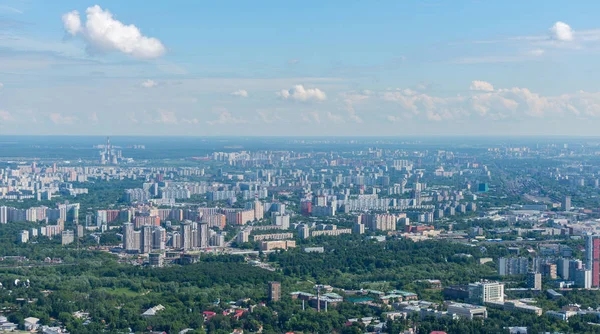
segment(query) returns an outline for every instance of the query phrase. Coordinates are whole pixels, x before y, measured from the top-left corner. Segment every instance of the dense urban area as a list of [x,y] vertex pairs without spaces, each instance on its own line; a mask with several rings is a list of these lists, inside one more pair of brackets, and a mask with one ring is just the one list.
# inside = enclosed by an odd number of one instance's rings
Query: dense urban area
[[600,332],[600,139],[412,138],[187,138],[3,137],[0,143],[0,331],[68,333],[476,333]]

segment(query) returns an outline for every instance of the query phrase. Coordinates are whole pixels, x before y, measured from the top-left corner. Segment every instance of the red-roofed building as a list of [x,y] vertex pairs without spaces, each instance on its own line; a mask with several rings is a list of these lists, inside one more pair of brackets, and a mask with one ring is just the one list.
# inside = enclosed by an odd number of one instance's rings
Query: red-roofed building
[[211,311],[205,311],[204,310],[203,315],[205,319],[205,320],[209,320],[216,315],[216,313]]

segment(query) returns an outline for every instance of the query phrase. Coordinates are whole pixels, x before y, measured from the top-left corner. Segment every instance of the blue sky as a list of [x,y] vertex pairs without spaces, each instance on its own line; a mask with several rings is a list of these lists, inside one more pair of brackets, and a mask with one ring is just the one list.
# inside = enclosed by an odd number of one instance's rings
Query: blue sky
[[596,135],[600,120],[600,24],[597,19],[600,3],[596,1],[314,1],[293,2],[273,1],[176,1],[100,1],[94,2],[64,1],[0,0],[0,134],[190,135]]

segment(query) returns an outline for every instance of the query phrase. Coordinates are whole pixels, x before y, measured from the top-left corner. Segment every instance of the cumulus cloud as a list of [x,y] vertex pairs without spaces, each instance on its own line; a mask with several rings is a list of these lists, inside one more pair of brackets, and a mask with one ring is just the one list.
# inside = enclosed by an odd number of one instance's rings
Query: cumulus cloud
[[321,121],[319,113],[315,111],[311,111],[313,112],[302,113],[301,116],[301,117],[304,122],[313,123],[319,124]]
[[[555,96],[544,96],[534,92],[527,88],[514,87],[489,90],[476,90],[470,95],[443,96],[443,97],[417,93],[413,95],[407,94],[406,89],[394,89],[373,93],[369,98],[370,103],[378,103],[365,106],[366,111],[377,107],[388,111],[382,115],[387,121],[394,122],[415,119],[430,121],[459,120],[471,120],[477,118],[492,120],[498,120],[509,119],[514,120],[539,119],[548,117],[559,120],[561,117],[600,118],[600,92],[587,92],[583,91]],[[384,103],[392,103],[392,107]]]
[[282,90],[276,94],[286,100],[291,100],[304,102],[313,101],[317,102],[326,100],[326,94],[318,88],[310,88],[306,89],[303,85],[296,85],[288,90]]
[[348,114],[349,118],[356,123],[363,123],[363,119],[357,114],[354,105],[363,103],[367,101],[372,93],[372,92],[367,90],[360,93],[344,93],[340,94],[343,100],[344,104],[344,108]]
[[56,124],[57,125],[69,125],[74,123],[77,119],[76,117],[60,114],[62,113],[52,113],[48,115],[48,116],[52,123]]
[[328,120],[334,123],[344,123],[344,119],[342,115],[336,114],[330,113],[332,112],[327,112],[327,116],[326,114]]
[[470,90],[477,91],[494,91],[494,89],[493,85],[488,82],[485,81],[473,80],[470,86]]
[[158,110],[158,116],[154,121],[155,123],[168,124],[178,124],[178,119],[175,113],[176,112],[162,110]]
[[233,116],[229,111],[224,108],[217,108],[214,112],[218,113],[218,117],[214,120],[206,121],[206,123],[212,126],[213,125],[239,124],[247,123],[247,121],[243,119]]
[[63,25],[66,32],[71,35],[76,35],[82,31],[81,21],[79,12],[77,10],[73,10],[73,11],[63,14],[62,17]]
[[563,22],[559,21],[558,21],[549,29],[550,35],[552,39],[560,41],[572,41],[573,39],[574,32],[572,28],[567,24]]
[[258,119],[265,123],[269,124],[281,120],[281,117],[277,115],[277,113],[273,111],[269,110],[259,110],[258,112],[257,110]]
[[133,57],[142,59],[157,58],[163,55],[166,50],[161,41],[155,38],[144,36],[136,26],[131,24],[127,25],[115,19],[110,11],[102,9],[100,6],[96,5],[86,9],[86,21],[83,25],[79,12],[75,10],[62,15],[62,19],[65,31],[72,36],[79,36],[87,43],[88,51],[95,52],[109,52],[118,51]]
[[241,89],[236,91],[235,91],[231,93],[231,95],[241,97],[248,97],[249,95],[247,91],[243,89]]
[[141,86],[145,88],[150,88],[154,87],[158,85],[158,83],[153,80],[149,79],[147,79],[141,83]]

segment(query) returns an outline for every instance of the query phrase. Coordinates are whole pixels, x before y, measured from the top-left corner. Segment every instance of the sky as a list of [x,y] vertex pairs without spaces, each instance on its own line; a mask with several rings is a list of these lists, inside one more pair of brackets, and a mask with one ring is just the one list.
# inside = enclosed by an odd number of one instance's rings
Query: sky
[[450,135],[499,136],[597,135],[600,122],[600,41],[600,1],[498,1],[492,0],[336,1],[198,1],[194,0],[162,1],[0,0],[0,135],[92,135],[245,136],[446,136]]

